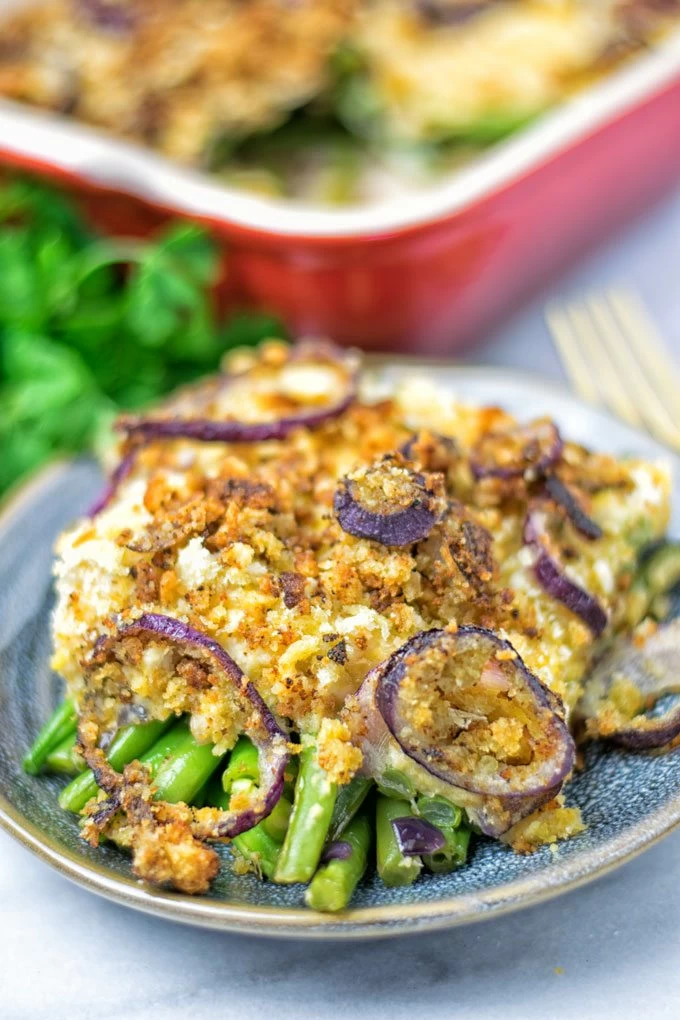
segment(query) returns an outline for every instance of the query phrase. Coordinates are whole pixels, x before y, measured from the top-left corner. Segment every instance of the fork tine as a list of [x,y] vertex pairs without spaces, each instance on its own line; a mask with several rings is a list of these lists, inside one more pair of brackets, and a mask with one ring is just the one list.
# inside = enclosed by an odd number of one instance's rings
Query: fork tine
[[601,321],[593,308],[581,303],[573,303],[568,311],[575,333],[579,338],[584,358],[589,362],[592,375],[604,402],[614,414],[635,427],[643,427],[643,420],[634,400],[630,396],[624,381],[620,376],[618,364],[609,347],[603,340]]
[[630,291],[618,289],[607,292],[609,301],[620,324],[627,334],[630,346],[638,358],[646,367],[648,376],[657,389],[657,393],[672,420],[676,426],[680,426],[680,412],[678,408],[678,399],[680,395],[680,375],[672,358],[662,338],[639,297]]
[[546,307],[545,316],[551,335],[564,369],[574,389],[583,399],[592,404],[598,404],[600,400],[599,392],[593,380],[592,376],[566,312],[556,305],[551,303]]
[[634,329],[630,321],[617,317],[606,296],[591,295],[588,302],[591,314],[596,324],[601,342],[607,349],[611,365],[618,379],[618,384],[626,393],[628,399],[638,410],[638,422],[642,419],[648,430],[664,442],[676,448],[680,443],[680,431],[658,396],[654,386],[649,381],[646,366],[646,360],[635,350],[633,337]]

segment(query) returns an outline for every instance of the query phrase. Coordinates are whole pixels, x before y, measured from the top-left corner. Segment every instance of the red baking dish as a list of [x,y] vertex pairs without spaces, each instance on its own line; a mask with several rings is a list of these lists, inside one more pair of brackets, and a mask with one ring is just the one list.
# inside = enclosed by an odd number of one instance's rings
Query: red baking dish
[[443,182],[416,194],[364,207],[338,210],[258,198],[228,188],[205,175],[181,168],[145,150],[118,141],[68,120],[0,101],[0,161],[63,179],[82,196],[98,223],[117,233],[149,230],[169,214],[189,216],[209,224],[224,242],[227,258],[229,300],[276,310],[296,333],[327,335],[371,349],[394,349],[443,354],[468,343],[581,251],[650,203],[680,177],[680,33],[676,33],[659,48],[630,63]]

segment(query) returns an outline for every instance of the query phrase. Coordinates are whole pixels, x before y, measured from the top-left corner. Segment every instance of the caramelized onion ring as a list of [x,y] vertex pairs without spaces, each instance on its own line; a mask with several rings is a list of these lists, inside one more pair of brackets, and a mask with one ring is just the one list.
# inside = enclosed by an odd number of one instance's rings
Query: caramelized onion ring
[[[113,651],[114,645],[126,637],[142,635],[172,643],[182,652],[197,655],[206,660],[219,679],[252,705],[257,723],[248,729],[248,735],[258,750],[258,763],[261,778],[257,801],[246,810],[221,812],[217,823],[209,829],[201,828],[201,839],[232,838],[253,827],[273,810],[281,796],[284,784],[284,772],[289,760],[286,735],[277,722],[253,684],[219,643],[204,633],[172,617],[154,613],[145,613],[134,622],[123,626],[114,634],[100,638],[96,644],[94,654],[97,660]],[[86,761],[95,772],[102,766],[100,750],[84,739],[81,732],[80,743]]]
[[562,507],[574,528],[588,540],[596,540],[602,537],[603,533],[601,528],[585,511],[571,489],[557,477],[553,475],[546,478],[545,485],[548,494],[558,505]]
[[436,524],[444,508],[444,503],[429,487],[424,476],[397,462],[393,457],[387,456],[375,464],[341,479],[334,497],[334,511],[342,529],[353,536],[376,541],[386,546],[407,546],[424,539]]
[[[680,694],[680,618],[658,626],[642,643],[639,638],[618,640],[595,667],[586,684],[584,692],[575,714],[585,721],[589,732],[634,750],[642,750],[664,746],[680,736],[680,700],[662,714],[654,716],[647,713],[666,694]],[[627,703],[630,707],[628,711],[622,710]]]
[[201,395],[201,388],[195,391],[192,398],[186,399],[178,406],[185,406],[193,412],[192,417],[123,417],[116,424],[116,429],[134,437],[141,437],[146,440],[180,438],[205,442],[249,443],[284,439],[294,430],[300,428],[315,429],[336,418],[341,417],[356,400],[358,363],[352,352],[341,351],[329,344],[300,343],[291,353],[287,363],[317,362],[335,367],[344,380],[344,391],[330,404],[321,408],[314,407],[289,416],[263,422],[247,422],[235,420],[222,420],[205,417],[204,412],[212,399],[236,380],[243,380],[249,373],[222,377],[217,383],[211,382],[204,385],[204,400]]
[[91,507],[87,510],[87,516],[93,518],[109,506],[116,494],[119,487],[129,476],[134,468],[137,450],[130,452],[124,456],[112,473],[104,489],[99,497]]
[[[387,769],[402,771],[418,791],[430,795],[440,794],[465,809],[470,819],[486,834],[497,836],[556,795],[574,764],[574,744],[562,715],[561,701],[530,672],[510,643],[484,628],[462,627],[457,631],[432,630],[418,634],[368,675],[358,695],[365,771],[378,780]],[[509,753],[501,760],[494,752],[505,740]]]
[[608,623],[608,616],[605,610],[597,599],[568,576],[556,555],[552,552],[548,528],[548,512],[540,503],[530,505],[524,528],[524,543],[534,549],[536,557],[533,567],[534,574],[540,586],[546,593],[559,601],[582,619],[596,637],[600,637]]
[[552,421],[544,419],[498,432],[489,432],[481,438],[472,452],[470,463],[473,474],[477,479],[488,478],[510,479],[523,477],[536,478],[541,476],[560,459],[563,449],[563,442],[557,427]]

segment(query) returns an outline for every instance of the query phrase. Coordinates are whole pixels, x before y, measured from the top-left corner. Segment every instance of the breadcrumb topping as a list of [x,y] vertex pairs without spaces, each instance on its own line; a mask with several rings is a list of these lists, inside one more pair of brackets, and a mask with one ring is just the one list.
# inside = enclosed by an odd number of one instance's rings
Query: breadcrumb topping
[[[370,670],[419,632],[433,627],[486,626],[510,641],[530,669],[571,709],[580,695],[582,677],[597,646],[583,621],[539,587],[522,536],[529,492],[514,480],[473,478],[468,461],[470,451],[483,435],[514,421],[498,409],[464,406],[426,381],[414,379],[379,397],[367,380],[351,408],[313,430],[297,428],[284,439],[250,443],[206,443],[183,439],[150,439],[136,449],[134,469],[96,519],[82,519],[60,537],[57,545],[53,667],[63,674],[79,709],[95,704],[100,732],[114,731],[124,709],[135,703],[151,719],[189,711],[193,736],[224,753],[247,725],[239,699],[226,696],[206,665],[155,639],[130,638],[97,665],[97,640],[146,612],[167,613],[218,640],[256,687],[272,711],[299,733],[317,735],[320,762],[334,782],[346,784],[361,766],[361,755],[339,715]],[[628,586],[639,545],[666,530],[670,479],[664,465],[609,458],[567,443],[558,471],[581,491],[604,536],[589,542],[565,520],[556,543],[569,574],[601,601],[615,628],[625,617]],[[449,511],[425,540],[396,549],[345,533],[333,515],[333,496],[339,479],[397,451],[415,470],[435,472]],[[521,762],[526,747],[520,703],[513,718],[491,719],[485,731],[490,761]],[[275,362],[288,373],[287,414],[323,404],[324,392],[296,383],[295,364],[278,345],[258,353],[255,366]],[[240,385],[229,391],[231,417],[270,415],[272,395]],[[423,725],[447,728],[437,705],[414,692],[413,713],[424,713]],[[548,817],[544,809],[538,831],[551,830],[550,840],[577,821],[568,812]],[[175,849],[153,869],[181,868],[186,848],[178,828]],[[335,378],[328,376],[327,402],[335,402]],[[151,835],[144,852],[154,856]]]

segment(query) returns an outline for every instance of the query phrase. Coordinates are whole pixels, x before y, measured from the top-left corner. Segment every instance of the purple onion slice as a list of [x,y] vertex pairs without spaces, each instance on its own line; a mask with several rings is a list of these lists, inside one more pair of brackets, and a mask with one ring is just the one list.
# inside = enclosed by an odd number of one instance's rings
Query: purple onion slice
[[577,583],[568,577],[551,540],[548,525],[549,514],[547,508],[537,503],[530,506],[524,526],[524,543],[534,549],[536,556],[533,568],[534,574],[540,586],[547,594],[556,599],[581,618],[596,637],[600,637],[608,625],[608,615],[598,600]]
[[426,22],[434,26],[443,27],[457,26],[465,23],[495,6],[499,0],[414,0],[414,8]]
[[[354,353],[337,349],[328,344],[304,342],[292,349],[285,361],[276,366],[260,362],[246,372],[213,380],[180,397],[163,417],[124,417],[115,425],[119,431],[148,440],[181,438],[205,442],[243,443],[285,439],[291,432],[299,428],[315,429],[343,415],[356,400],[358,363]],[[291,414],[269,420],[252,422],[225,418],[223,412],[211,410],[229,388],[235,385],[252,385],[254,395],[259,394],[258,385],[266,375],[269,384],[292,365],[322,366],[337,373],[339,393],[331,402],[321,407],[315,404]],[[275,395],[275,387],[267,391]]]
[[529,424],[495,432],[490,432],[483,436],[472,452],[470,465],[476,479],[489,478],[509,479],[524,477],[532,480],[546,473],[562,456],[563,442],[556,425],[548,419],[540,419]]
[[423,818],[409,816],[393,819],[392,824],[400,850],[406,856],[416,856],[433,854],[441,850],[446,844],[446,840],[441,830]]
[[603,532],[600,526],[588,515],[579,501],[570,488],[556,476],[550,474],[545,481],[545,487],[549,495],[558,505],[562,507],[574,528],[589,540],[596,540],[602,537]]
[[129,3],[113,2],[109,0],[75,0],[76,12],[95,27],[111,34],[122,36],[128,36],[134,31],[138,18],[137,14],[134,10],[134,5]]
[[120,486],[130,475],[133,471],[136,459],[137,450],[128,453],[119,463],[111,475],[107,484],[97,500],[91,506],[87,512],[88,517],[93,518],[106,509],[114,498]]
[[456,441],[450,437],[426,430],[422,430],[413,434],[400,447],[398,452],[407,460],[415,462],[423,469],[429,472],[446,472],[456,460],[460,452]]
[[638,637],[619,639],[596,665],[587,682],[575,714],[586,722],[587,732],[635,750],[661,747],[680,737],[680,699],[676,699],[666,710],[658,713],[659,703],[669,695],[680,695],[680,618],[659,625],[644,641]]
[[382,772],[400,770],[420,793],[443,796],[464,809],[472,822],[488,835],[497,836],[556,795],[574,764],[574,744],[563,718],[560,700],[530,672],[510,643],[484,628],[462,627],[457,631],[433,630],[418,634],[367,676],[358,695],[365,772],[380,781]]
[[215,839],[232,838],[253,827],[273,810],[281,796],[284,784],[284,773],[289,760],[286,735],[277,722],[253,684],[219,643],[204,633],[175,618],[155,613],[145,613],[134,622],[123,626],[114,634],[98,640],[93,655],[98,663],[114,650],[115,645],[126,637],[142,635],[172,643],[184,654],[190,654],[207,662],[220,685],[224,685],[229,695],[235,690],[243,701],[249,703],[253,711],[247,734],[258,749],[258,760],[261,779],[257,799],[248,810],[221,812],[218,821],[209,828],[202,827],[201,838]]
[[321,859],[321,863],[327,863],[333,860],[348,860],[352,857],[353,849],[352,844],[345,840],[337,840],[328,844],[324,850]]
[[423,475],[415,472],[394,457],[388,455],[369,467],[361,469],[341,479],[334,497],[334,511],[342,529],[353,536],[376,541],[386,546],[407,546],[424,539],[439,520],[445,507],[444,501],[432,489]]

